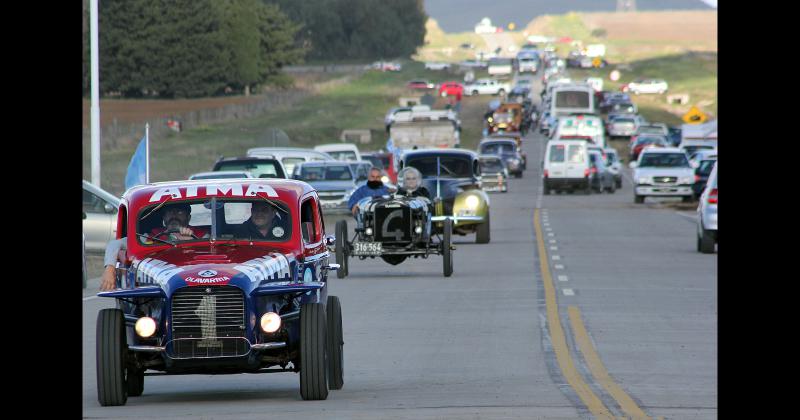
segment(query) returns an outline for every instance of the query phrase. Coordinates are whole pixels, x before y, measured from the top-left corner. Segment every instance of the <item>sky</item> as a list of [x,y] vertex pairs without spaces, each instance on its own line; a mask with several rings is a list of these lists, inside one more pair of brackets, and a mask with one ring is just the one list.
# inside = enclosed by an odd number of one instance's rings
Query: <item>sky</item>
[[[604,11],[614,11],[616,7],[616,0],[424,0],[426,10],[429,16],[437,20],[440,27],[446,32],[457,32],[472,31],[475,25],[484,17],[489,17],[495,26],[506,26],[512,21],[519,27],[523,27],[536,17],[543,14],[562,14],[571,11],[597,12]],[[708,9],[716,8],[717,0],[636,0],[637,10],[669,10]]]

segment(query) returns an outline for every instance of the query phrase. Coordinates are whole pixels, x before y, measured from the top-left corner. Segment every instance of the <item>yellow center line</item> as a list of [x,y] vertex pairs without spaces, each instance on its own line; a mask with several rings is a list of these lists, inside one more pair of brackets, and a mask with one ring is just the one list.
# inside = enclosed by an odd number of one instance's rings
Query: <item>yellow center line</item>
[[568,311],[576,341],[583,356],[593,376],[600,384],[617,402],[625,413],[633,419],[650,419],[646,414],[634,401],[610,376],[590,340],[586,329],[581,317],[580,310],[574,306],[569,306]]
[[547,261],[547,257],[540,222],[540,211],[537,207],[534,214],[534,220],[540,264],[545,292],[546,308],[550,337],[557,360],[562,373],[567,381],[592,414],[597,417],[612,419],[615,418],[608,409],[586,383],[578,372],[570,355],[566,342],[565,336],[558,312],[555,290]]

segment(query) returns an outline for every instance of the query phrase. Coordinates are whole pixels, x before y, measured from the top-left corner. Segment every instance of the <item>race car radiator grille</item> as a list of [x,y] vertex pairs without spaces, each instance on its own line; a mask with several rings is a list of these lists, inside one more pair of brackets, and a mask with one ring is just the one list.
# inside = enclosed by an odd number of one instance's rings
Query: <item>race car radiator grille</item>
[[380,207],[375,209],[375,232],[376,240],[380,242],[405,241],[409,241],[412,239],[411,232],[411,226],[410,207],[404,207],[390,208]]
[[240,289],[229,286],[210,286],[206,287],[189,287],[178,290],[173,296],[171,306],[172,358],[195,358],[240,356],[249,353],[249,344],[245,337],[245,306],[243,293]]
[[655,176],[654,178],[654,182],[659,183],[668,183],[673,184],[677,181],[677,177],[665,176]]

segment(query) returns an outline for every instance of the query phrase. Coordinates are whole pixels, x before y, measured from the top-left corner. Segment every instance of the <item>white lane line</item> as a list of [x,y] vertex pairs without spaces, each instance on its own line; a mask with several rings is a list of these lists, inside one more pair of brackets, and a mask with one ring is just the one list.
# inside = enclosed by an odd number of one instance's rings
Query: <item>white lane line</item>
[[562,282],[567,282],[568,280],[568,276],[564,275],[558,275],[558,280]]
[[93,299],[98,298],[98,296],[91,296],[83,298],[83,301],[87,301]]
[[543,226],[548,227],[550,226],[550,224],[546,222],[545,223],[544,221]]
[[574,296],[574,292],[573,290],[569,288],[566,288],[562,290],[564,295],[567,296]]
[[551,256],[552,260],[559,260],[561,259],[559,255],[553,255]]
[[556,239],[550,239],[549,242],[553,244],[557,243]]
[[554,268],[559,270],[564,269],[564,265],[560,264],[556,264],[555,263]]
[[549,232],[547,235],[551,237],[555,236],[553,232]]
[[558,249],[558,247],[556,246],[552,246],[551,245],[550,250],[557,251]]

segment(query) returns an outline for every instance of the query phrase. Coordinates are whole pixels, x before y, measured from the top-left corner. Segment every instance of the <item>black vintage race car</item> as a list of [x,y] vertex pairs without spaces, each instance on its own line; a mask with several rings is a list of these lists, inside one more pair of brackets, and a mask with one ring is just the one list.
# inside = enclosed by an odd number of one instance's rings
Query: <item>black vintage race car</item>
[[[349,274],[348,258],[355,257],[362,259],[379,257],[394,266],[410,257],[425,258],[432,254],[443,256],[443,273],[446,278],[452,275],[453,267],[451,238],[453,231],[453,222],[449,217],[433,217],[433,205],[429,198],[404,194],[400,192],[392,195],[364,199],[359,202],[359,210],[354,236],[348,241],[348,233],[347,221],[341,220],[336,223],[336,244],[335,248],[336,260],[340,267],[336,276],[343,278]],[[440,232],[434,232],[433,225],[435,221],[439,221],[443,224]]]

